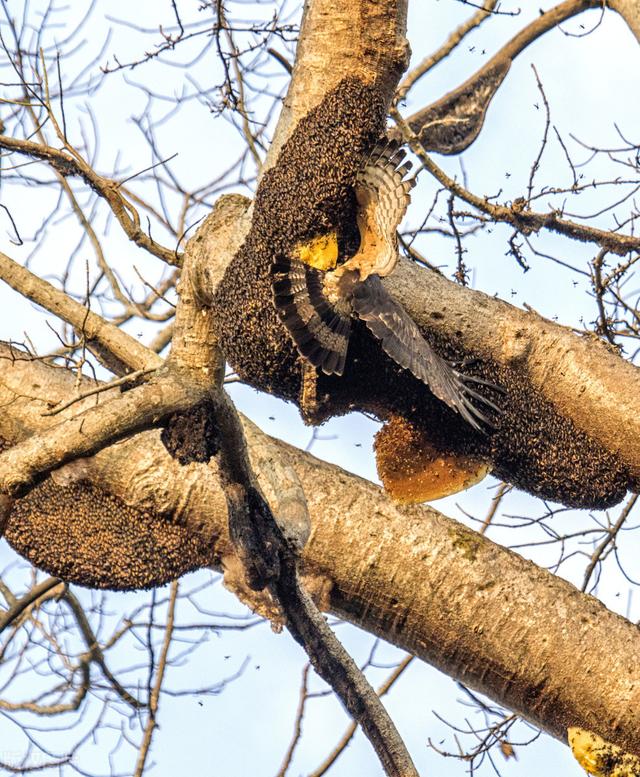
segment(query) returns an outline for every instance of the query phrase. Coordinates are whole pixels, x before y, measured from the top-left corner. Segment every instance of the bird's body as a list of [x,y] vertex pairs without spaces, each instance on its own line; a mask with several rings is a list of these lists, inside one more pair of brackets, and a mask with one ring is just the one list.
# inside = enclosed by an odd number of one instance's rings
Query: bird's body
[[396,142],[378,142],[356,177],[355,188],[360,246],[355,254],[339,264],[337,234],[332,232],[297,246],[291,257],[279,258],[272,266],[272,284],[274,304],[303,358],[329,375],[342,375],[345,368],[352,318],[361,319],[380,342],[383,349],[394,361],[428,386],[434,395],[460,414],[476,430],[490,421],[470,399],[497,410],[496,406],[467,384],[485,382],[461,374],[433,351],[412,319],[384,288],[380,279],[393,271],[398,261],[397,228],[407,209],[415,178],[406,179],[412,163],[403,163],[405,153]]

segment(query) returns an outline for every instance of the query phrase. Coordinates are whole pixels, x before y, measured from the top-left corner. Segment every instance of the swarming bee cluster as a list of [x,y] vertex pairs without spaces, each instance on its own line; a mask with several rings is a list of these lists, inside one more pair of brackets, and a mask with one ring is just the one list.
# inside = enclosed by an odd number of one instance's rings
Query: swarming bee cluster
[[385,113],[383,102],[376,88],[365,84],[354,78],[344,79],[314,110],[301,120],[280,153],[276,165],[265,174],[256,192],[254,221],[245,243],[229,266],[214,298],[213,309],[222,346],[228,360],[240,376],[255,386],[289,400],[298,400],[301,383],[300,369],[296,368],[297,353],[272,305],[270,268],[274,258],[291,256],[303,244],[336,230],[339,250],[345,253],[355,252],[359,240],[356,222],[356,206],[352,184],[363,157],[383,132]]
[[[85,481],[61,487],[48,478],[13,505],[4,536],[12,547],[35,566],[66,581],[93,588],[115,590],[130,590],[160,586],[188,572],[208,565],[211,561],[211,546],[185,527],[173,524],[156,515],[150,515],[134,509],[115,496]],[[0,453],[8,444],[0,438]]]

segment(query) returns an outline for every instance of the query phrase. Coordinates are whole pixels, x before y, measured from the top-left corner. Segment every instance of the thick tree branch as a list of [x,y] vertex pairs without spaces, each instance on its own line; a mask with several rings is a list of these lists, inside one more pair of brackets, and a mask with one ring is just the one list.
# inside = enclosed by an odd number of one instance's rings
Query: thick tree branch
[[405,36],[407,8],[407,0],[386,0],[382,3],[373,3],[368,0],[346,0],[338,4],[331,0],[312,0],[306,4],[292,79],[263,172],[274,164],[282,147],[302,117],[306,116],[344,78],[355,77],[367,84],[376,82],[381,90],[390,97],[401,74],[408,64],[409,50]]
[[[235,409],[222,390],[224,363],[218,347],[212,312],[203,302],[207,295],[196,284],[203,274],[198,268],[199,250],[195,241],[193,251],[187,250],[180,287],[180,300],[176,314],[174,341],[168,364],[169,369],[189,378],[197,385],[210,386],[206,401],[215,427],[215,448],[206,459],[215,453],[228,511],[228,527],[234,550],[241,560],[249,590],[260,591],[267,589],[283,616],[284,624],[305,650],[316,670],[333,689],[370,740],[386,773],[392,777],[418,777],[411,758],[390,717],[355,663],[329,628],[312,599],[299,582],[297,550],[303,548],[309,534],[307,508],[303,502],[280,499],[277,505],[283,512],[276,517],[261,492],[252,469],[241,421]],[[184,432],[178,443],[178,455],[193,449],[195,430],[184,441]],[[217,211],[236,213],[234,200],[220,203]],[[294,475],[295,493],[304,500],[304,494],[294,470],[290,468],[284,472]],[[191,408],[180,420],[181,424],[193,422]],[[171,426],[163,431],[163,439],[172,438]],[[226,233],[218,236],[224,251]],[[268,456],[277,461],[284,457]]]
[[[327,609],[400,646],[518,712],[562,740],[571,724],[593,732],[631,752],[640,753],[640,646],[635,625],[610,612],[590,596],[427,507],[397,507],[378,487],[272,439],[268,444],[288,453],[307,496],[313,531],[304,554],[307,573],[328,589]],[[156,432],[146,432],[83,461],[83,478],[152,514],[168,516],[208,539],[214,561],[231,552],[226,531],[227,513],[214,466],[191,465],[179,476],[170,457],[163,451]],[[10,436],[20,429],[24,435],[51,422],[38,412],[45,402],[65,396],[74,378],[40,363],[0,359],[0,403],[7,409],[0,419],[0,436]],[[56,529],[51,517],[43,516],[41,533],[29,541],[53,542]],[[249,443],[255,434],[269,440],[251,426],[244,426]],[[100,569],[104,560],[97,553],[96,568]],[[74,520],[70,504],[66,520]]]
[[640,42],[640,5],[637,0],[609,0],[608,5],[622,16],[637,40]]
[[193,385],[180,379],[176,374],[169,373],[151,379],[148,383],[107,400],[59,423],[0,454],[0,491],[11,496],[23,495],[34,485],[43,480],[51,471],[79,458],[89,456],[106,447],[142,430],[159,426],[169,415],[188,409],[199,401],[202,394],[194,390]]

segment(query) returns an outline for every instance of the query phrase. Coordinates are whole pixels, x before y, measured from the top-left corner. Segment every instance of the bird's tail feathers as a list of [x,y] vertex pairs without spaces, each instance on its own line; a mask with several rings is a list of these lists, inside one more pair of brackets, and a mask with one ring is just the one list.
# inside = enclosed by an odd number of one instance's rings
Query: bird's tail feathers
[[300,354],[312,364],[328,375],[342,375],[344,371],[350,331],[350,319],[338,314],[323,295],[323,273],[296,260],[281,258],[271,266],[273,302],[279,316],[291,335]]

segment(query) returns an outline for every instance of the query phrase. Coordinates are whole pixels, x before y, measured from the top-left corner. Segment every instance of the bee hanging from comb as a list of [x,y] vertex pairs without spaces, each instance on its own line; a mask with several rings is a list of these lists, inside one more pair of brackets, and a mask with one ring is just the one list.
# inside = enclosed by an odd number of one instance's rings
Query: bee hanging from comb
[[273,299],[277,311],[303,358],[327,375],[342,375],[345,368],[352,318],[361,319],[380,343],[385,353],[401,367],[408,370],[477,431],[492,424],[481,408],[485,406],[499,413],[499,408],[477,391],[478,384],[492,385],[478,378],[463,375],[432,349],[413,320],[385,289],[380,280],[395,269],[399,258],[397,230],[410,202],[410,192],[415,184],[415,177],[406,178],[413,164],[404,161],[406,153],[396,141],[384,139],[377,143],[357,174],[354,187],[357,204],[357,223],[360,235],[360,245],[356,253],[341,264],[337,264],[339,251],[336,232],[332,232],[298,245],[290,257],[278,258],[271,266]]

